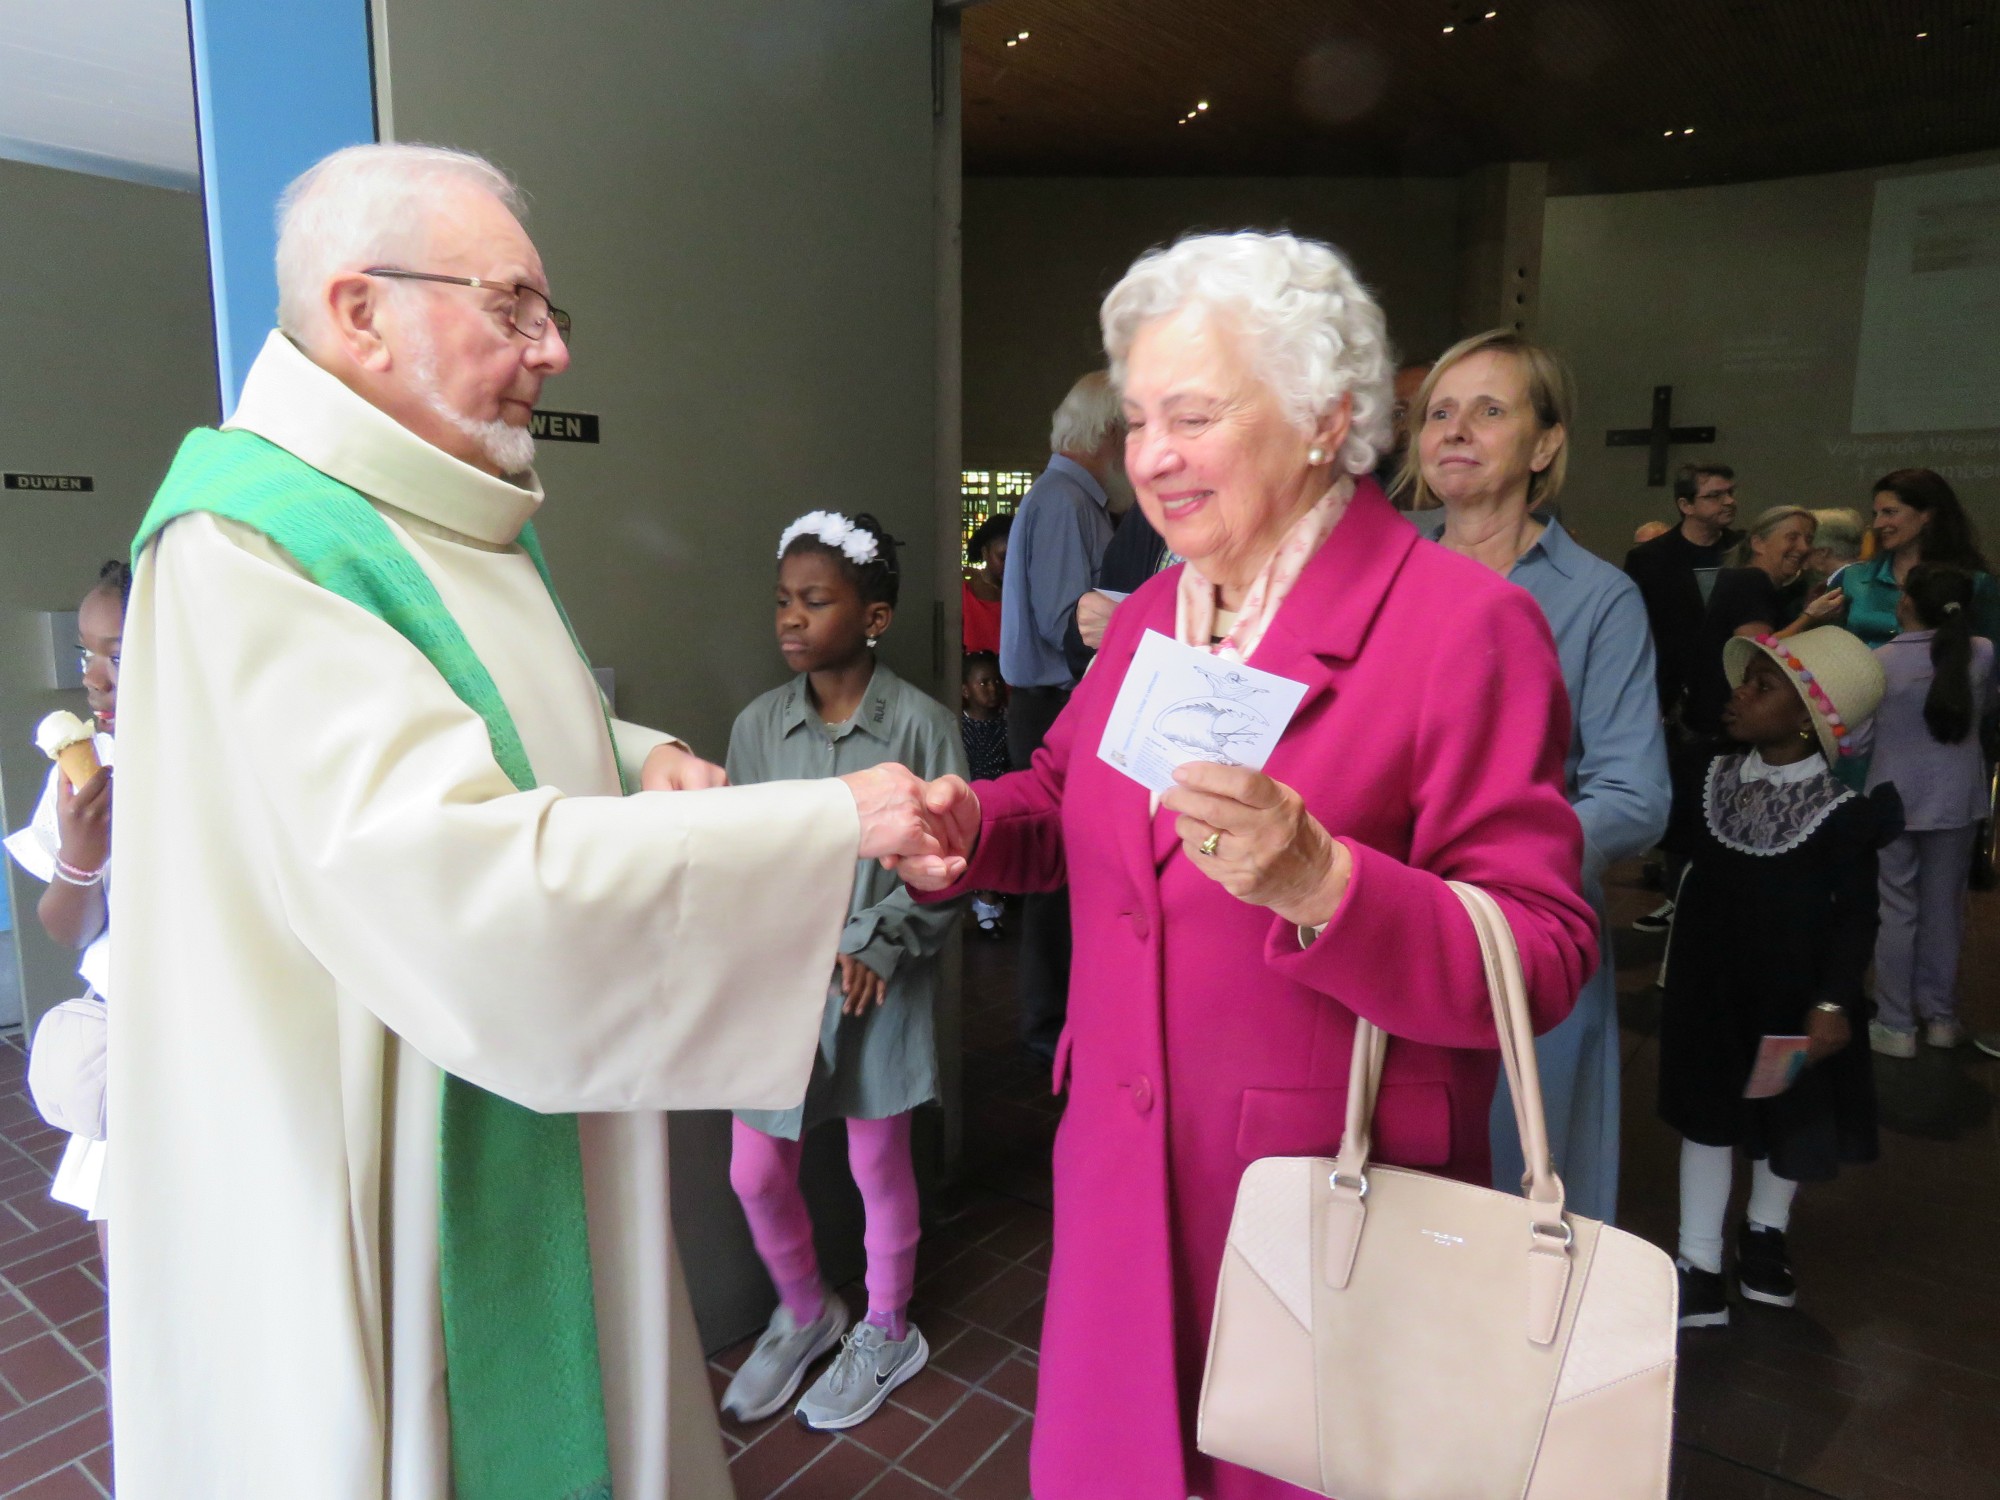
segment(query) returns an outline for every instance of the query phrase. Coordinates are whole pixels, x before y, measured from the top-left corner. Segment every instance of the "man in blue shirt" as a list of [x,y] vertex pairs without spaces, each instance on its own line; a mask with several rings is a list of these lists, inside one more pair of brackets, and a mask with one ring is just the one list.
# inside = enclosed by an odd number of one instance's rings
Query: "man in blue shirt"
[[[1008,733],[1010,759],[1015,769],[1025,769],[1068,699],[1076,680],[1063,645],[1080,597],[1094,586],[1114,525],[1108,509],[1107,483],[1119,469],[1125,430],[1117,396],[1104,372],[1092,372],[1077,382],[1053,415],[1050,462],[1017,508],[1004,578],[1001,626],[1001,675],[1009,686]],[[1023,1043],[1050,1062],[1066,1015],[1070,936],[1067,892],[1024,897],[1018,979]]]

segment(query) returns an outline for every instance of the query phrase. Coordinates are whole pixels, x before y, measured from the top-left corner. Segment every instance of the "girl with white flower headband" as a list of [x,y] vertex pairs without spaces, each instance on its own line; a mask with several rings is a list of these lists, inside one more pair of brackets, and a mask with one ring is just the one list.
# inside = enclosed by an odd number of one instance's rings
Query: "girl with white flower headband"
[[[766,1331],[728,1386],[722,1407],[741,1422],[759,1421],[791,1401],[813,1361],[839,1343],[840,1353],[796,1406],[799,1420],[819,1430],[860,1424],[928,1361],[928,1345],[907,1319],[919,1232],[918,1197],[910,1146],[911,1112],[938,1093],[933,1018],[939,953],[955,927],[959,908],[914,905],[898,876],[869,859],[858,863],[849,914],[831,969],[819,1054],[802,1106],[784,1111],[740,1111],[733,1127],[731,1179],[780,1300]],[[956,716],[893,673],[875,647],[893,619],[899,583],[894,540],[872,516],[815,511],[792,523],[780,537],[775,622],[780,650],[796,677],[752,702],[734,724],[726,766],[733,785],[841,774],[896,761],[927,780],[967,770]],[[832,1117],[846,1119],[849,1161],[865,1207],[868,1314],[850,1333],[848,1309],[821,1279],[810,1218],[797,1182],[803,1134]]]

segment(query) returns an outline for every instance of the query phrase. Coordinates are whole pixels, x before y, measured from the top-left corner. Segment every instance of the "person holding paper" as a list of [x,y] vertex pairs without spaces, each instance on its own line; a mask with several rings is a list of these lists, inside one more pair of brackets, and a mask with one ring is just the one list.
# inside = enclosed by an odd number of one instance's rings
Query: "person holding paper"
[[[1055,1075],[1070,1097],[1055,1149],[1055,1232],[1031,1473],[1039,1500],[1275,1500],[1296,1490],[1197,1452],[1193,1427],[1218,1269],[1238,1180],[1251,1159],[1336,1151],[1357,1014],[1393,1034],[1375,1127],[1382,1157],[1483,1183],[1497,1054],[1476,934],[1447,880],[1476,882],[1500,900],[1519,940],[1539,1026],[1562,1019],[1595,961],[1595,921],[1581,888],[1582,834],[1562,790],[1569,710],[1551,633],[1532,599],[1477,563],[1422,542],[1370,475],[1389,434],[1392,371],[1381,312],[1336,250],[1287,234],[1196,235],[1139,260],[1103,304],[1102,327],[1129,426],[1125,462],[1145,516],[1184,563],[1145,583],[1114,613],[1099,656],[1028,769],[991,783],[934,782],[929,803],[971,862],[955,886],[941,860],[904,862],[906,884],[940,890],[1072,888],[1077,932],[1069,1014]],[[1207,659],[1215,707],[1244,703],[1282,730],[1263,767],[1196,761],[1178,767],[1160,798],[1101,753],[1137,653],[1168,648]],[[1218,715],[1208,738],[1233,760],[1246,724]],[[1268,677],[1293,683],[1298,703],[1289,713],[1276,692]]]
[[[1736,1287],[1744,1299],[1789,1308],[1798,1298],[1784,1233],[1799,1182],[1831,1179],[1842,1164],[1872,1161],[1878,1150],[1863,978],[1874,950],[1878,914],[1877,851],[1902,825],[1893,788],[1861,798],[1834,774],[1884,695],[1884,670],[1861,640],[1843,629],[1822,626],[1789,639],[1734,637],[1722,649],[1733,695],[1722,712],[1723,731],[1735,744],[1698,762],[1678,797],[1668,847],[1688,862],[1666,966],[1659,1043],[1658,1113],[1681,1136],[1680,1326],[1726,1326],[1730,1317],[1725,1260],[1725,1219],[1738,1149],[1754,1163],[1746,1212],[1737,1237]],[[1806,1044],[1807,1065],[1789,1087],[1764,1095],[1787,1078],[1785,1039]]]

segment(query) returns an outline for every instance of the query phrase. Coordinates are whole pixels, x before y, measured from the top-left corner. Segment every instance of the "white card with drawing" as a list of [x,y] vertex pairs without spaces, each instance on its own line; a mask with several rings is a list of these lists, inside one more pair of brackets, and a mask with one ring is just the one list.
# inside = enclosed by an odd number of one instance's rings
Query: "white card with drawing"
[[1156,793],[1172,789],[1174,769],[1185,762],[1200,761],[1262,769],[1305,695],[1306,685],[1178,643],[1160,632],[1148,630],[1135,653],[1121,685],[1099,747],[1100,758]]

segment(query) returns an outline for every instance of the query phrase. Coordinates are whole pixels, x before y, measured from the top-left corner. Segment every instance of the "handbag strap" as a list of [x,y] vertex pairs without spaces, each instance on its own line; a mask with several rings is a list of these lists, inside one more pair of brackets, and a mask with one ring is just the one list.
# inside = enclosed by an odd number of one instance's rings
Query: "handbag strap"
[[[1464,905],[1480,944],[1501,1060],[1510,1089],[1526,1167],[1523,1192],[1538,1208],[1530,1225],[1528,1337],[1545,1345],[1555,1337],[1568,1287],[1570,1230],[1563,1218],[1565,1192],[1552,1163],[1525,982],[1513,933],[1495,899],[1479,887],[1453,881],[1450,887]],[[1346,1125],[1332,1176],[1321,1271],[1330,1287],[1344,1288],[1350,1278],[1364,1222],[1373,1121],[1386,1052],[1387,1034],[1367,1019],[1359,1017],[1352,1051]]]

